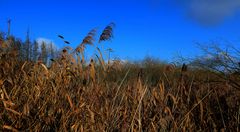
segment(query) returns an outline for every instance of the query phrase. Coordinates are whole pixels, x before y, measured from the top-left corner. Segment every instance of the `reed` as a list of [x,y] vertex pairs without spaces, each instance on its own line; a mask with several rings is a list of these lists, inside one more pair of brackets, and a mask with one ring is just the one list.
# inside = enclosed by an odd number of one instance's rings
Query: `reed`
[[[97,58],[92,58],[89,63],[85,58],[86,45],[94,46],[94,37],[96,34],[96,30],[92,29],[79,45],[74,49],[71,48],[71,43],[67,44],[62,50],[59,56],[53,59],[52,63],[49,67],[41,62],[21,61],[15,53],[14,49],[4,49],[10,47],[1,47],[0,64],[0,131],[218,131],[222,130],[235,131],[239,130],[240,115],[239,98],[240,92],[232,82],[227,79],[223,79],[220,73],[213,72],[208,70],[191,68],[191,66],[186,64],[182,65],[174,65],[153,61],[141,62],[140,64],[128,63],[120,63],[120,60],[116,60],[112,66],[105,64],[104,56],[99,48],[97,48]],[[109,24],[100,36],[99,42],[111,39],[113,35],[112,33],[114,24]],[[239,74],[232,76],[228,76],[232,81],[239,80]],[[59,38],[65,40],[64,36],[59,35]]]

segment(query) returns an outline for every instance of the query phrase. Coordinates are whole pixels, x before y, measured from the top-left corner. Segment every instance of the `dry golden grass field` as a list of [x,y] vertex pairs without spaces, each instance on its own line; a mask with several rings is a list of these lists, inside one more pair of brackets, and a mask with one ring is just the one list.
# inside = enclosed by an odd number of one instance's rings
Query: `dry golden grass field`
[[[229,73],[221,72],[221,69],[198,68],[184,64],[176,65],[147,60],[141,63],[121,63],[121,60],[111,62],[107,60],[101,49],[96,47],[97,52],[96,57],[88,61],[84,57],[84,51],[87,45],[94,46],[93,38],[96,31],[91,30],[76,49],[73,49],[69,46],[62,49],[57,57],[51,59],[51,63],[47,64],[40,58],[36,61],[30,59],[28,60],[19,58],[20,52],[15,41],[9,37],[7,38],[1,38],[0,65],[0,131],[77,131],[75,132],[96,131],[158,131],[239,131],[240,123],[240,76],[239,72]],[[100,36],[99,43],[103,41],[108,40],[112,37],[112,24],[108,25]],[[239,71],[238,64],[234,67]]]

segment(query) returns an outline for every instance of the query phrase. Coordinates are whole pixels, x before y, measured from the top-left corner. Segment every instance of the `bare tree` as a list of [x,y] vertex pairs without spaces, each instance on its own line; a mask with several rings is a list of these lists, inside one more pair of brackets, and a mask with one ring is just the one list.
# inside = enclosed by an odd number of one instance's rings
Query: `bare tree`
[[211,45],[209,46],[201,46],[201,48],[204,54],[201,56],[193,59],[191,63],[191,65],[197,68],[202,68],[200,69],[208,70],[214,73],[231,84],[233,87],[239,90],[240,90],[240,64],[239,66],[240,60],[240,50],[232,46],[229,46],[225,48],[221,48],[220,46],[216,45]]

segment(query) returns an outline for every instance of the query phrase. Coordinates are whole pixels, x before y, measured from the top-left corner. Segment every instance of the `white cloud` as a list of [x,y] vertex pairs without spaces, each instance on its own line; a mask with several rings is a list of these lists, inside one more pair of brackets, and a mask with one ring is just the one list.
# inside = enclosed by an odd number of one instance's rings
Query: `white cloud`
[[55,49],[57,49],[57,47],[54,42],[53,40],[46,38],[40,37],[36,39],[37,42],[40,47],[44,41],[44,44],[45,42],[48,47],[50,43],[51,44],[52,44]]
[[51,43],[53,43],[53,41],[49,39],[41,37],[37,38],[36,41],[40,44],[42,44],[44,42],[48,44]]

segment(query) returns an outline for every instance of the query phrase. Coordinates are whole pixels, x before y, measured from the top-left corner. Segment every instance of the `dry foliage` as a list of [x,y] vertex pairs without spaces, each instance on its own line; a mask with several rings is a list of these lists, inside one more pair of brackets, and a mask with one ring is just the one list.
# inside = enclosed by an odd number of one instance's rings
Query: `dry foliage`
[[[106,71],[106,64],[101,56],[98,63],[91,59],[89,66],[84,64],[83,56],[74,57],[70,48],[64,48],[60,57],[55,59],[50,67],[41,63],[25,62],[19,61],[14,50],[0,53],[0,129],[2,131],[105,131],[216,131],[224,130],[231,131],[238,131],[240,122],[239,91],[232,86],[230,82],[221,78],[214,73],[202,70],[194,70],[187,68],[185,64],[183,66],[157,65],[149,65],[142,67],[137,65],[127,64],[122,65],[121,68],[110,68]],[[82,42],[91,44],[89,40],[85,40]],[[101,53],[100,49],[97,50]],[[89,37],[84,39],[90,39]]]

